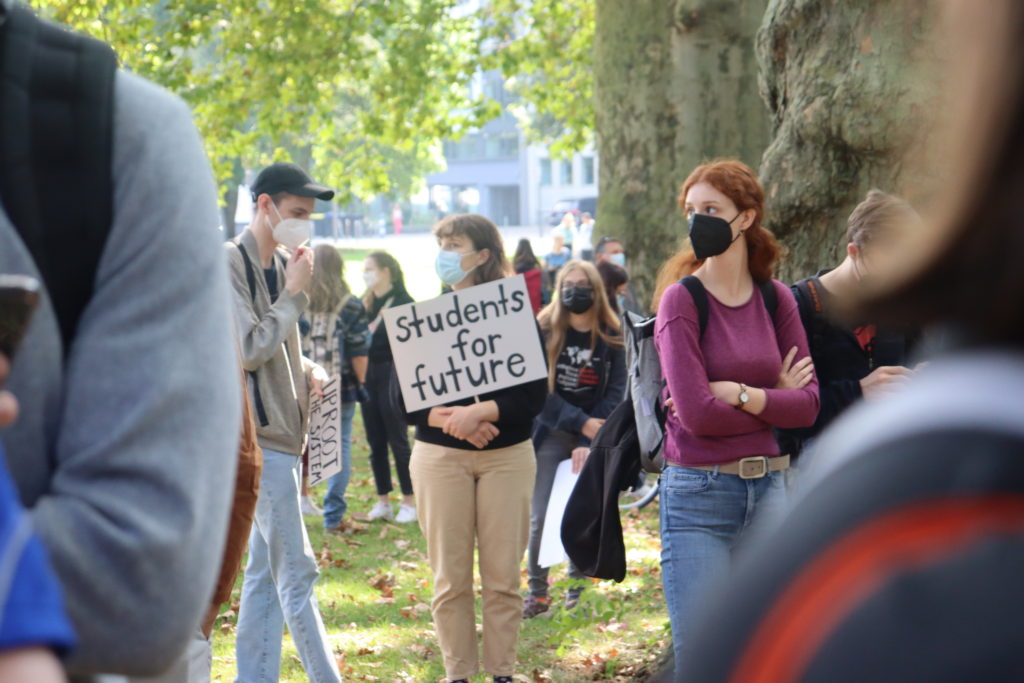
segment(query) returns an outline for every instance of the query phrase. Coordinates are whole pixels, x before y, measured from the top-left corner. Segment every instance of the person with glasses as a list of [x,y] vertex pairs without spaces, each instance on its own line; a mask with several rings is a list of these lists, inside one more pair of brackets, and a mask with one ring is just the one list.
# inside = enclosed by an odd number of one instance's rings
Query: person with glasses
[[[544,336],[549,369],[548,392],[543,410],[536,421],[533,437],[537,458],[537,472],[532,506],[528,558],[529,594],[523,608],[523,618],[531,618],[550,609],[548,570],[539,565],[540,544],[547,508],[557,469],[561,462],[573,457],[573,472],[578,472],[588,452],[585,448],[595,436],[606,418],[623,397],[626,384],[625,356],[619,319],[608,299],[603,282],[595,266],[581,259],[567,263],[557,278],[554,300],[541,311],[539,320]],[[570,562],[569,577],[574,581],[565,596],[565,605],[568,610],[577,605],[582,588],[582,573]]]

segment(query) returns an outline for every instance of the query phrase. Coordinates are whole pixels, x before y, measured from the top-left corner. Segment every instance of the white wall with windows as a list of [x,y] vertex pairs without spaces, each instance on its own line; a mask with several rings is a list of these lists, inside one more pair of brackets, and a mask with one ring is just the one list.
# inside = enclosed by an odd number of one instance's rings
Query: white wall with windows
[[543,226],[547,225],[549,213],[557,201],[568,199],[580,199],[598,196],[597,176],[599,161],[596,151],[590,146],[566,159],[552,157],[548,148],[541,145],[530,145],[524,156],[524,174],[526,178],[526,214],[532,223]]

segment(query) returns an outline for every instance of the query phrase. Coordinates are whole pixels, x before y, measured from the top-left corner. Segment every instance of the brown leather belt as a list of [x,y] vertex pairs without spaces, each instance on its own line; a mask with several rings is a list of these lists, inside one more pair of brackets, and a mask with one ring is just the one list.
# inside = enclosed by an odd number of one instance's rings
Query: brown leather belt
[[717,467],[718,472],[728,474],[737,475],[742,479],[755,479],[762,478],[771,472],[784,470],[790,468],[790,455],[773,457],[759,456],[748,457],[718,465],[683,465],[687,467],[708,471],[714,471]]

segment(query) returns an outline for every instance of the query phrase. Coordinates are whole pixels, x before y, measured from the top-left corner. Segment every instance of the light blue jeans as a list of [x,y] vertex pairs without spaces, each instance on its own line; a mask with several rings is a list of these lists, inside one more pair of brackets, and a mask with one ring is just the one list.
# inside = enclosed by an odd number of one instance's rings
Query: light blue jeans
[[341,456],[342,470],[328,479],[328,484],[323,506],[324,529],[335,527],[342,521],[347,510],[347,503],[345,496],[351,473],[352,425],[356,406],[355,402],[342,403],[341,418]]
[[317,604],[314,588],[319,572],[300,511],[301,458],[263,448],[263,467],[254,523],[249,544],[249,559],[245,570],[237,632],[236,651],[239,683],[278,683],[284,624],[288,627],[309,680],[316,683],[337,682],[341,679]]
[[662,473],[659,486],[662,551],[661,557],[664,591],[671,624],[675,659],[678,664],[685,655],[685,646],[690,636],[699,626],[695,617],[715,580],[728,578],[730,558],[738,540],[754,519],[777,517],[785,503],[785,486],[783,472],[773,472],[760,479],[742,479],[737,475],[668,465]]

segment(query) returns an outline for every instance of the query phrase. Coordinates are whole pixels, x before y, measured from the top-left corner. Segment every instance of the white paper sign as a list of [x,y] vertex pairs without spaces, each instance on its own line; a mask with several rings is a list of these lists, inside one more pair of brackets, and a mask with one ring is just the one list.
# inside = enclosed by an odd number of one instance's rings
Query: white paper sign
[[578,473],[572,473],[572,459],[561,461],[557,469],[547,507],[545,521],[542,533],[538,561],[539,565],[545,568],[564,562],[567,558],[561,539],[561,526],[568,500],[573,489],[579,477]]
[[459,399],[487,393],[546,377],[547,369],[523,275],[519,275],[443,295],[432,300],[388,308],[383,314],[407,411],[414,411],[444,404]]
[[342,470],[341,378],[333,375],[323,386],[324,395],[320,397],[312,392],[310,398],[310,426],[308,444],[309,486],[314,486]]

